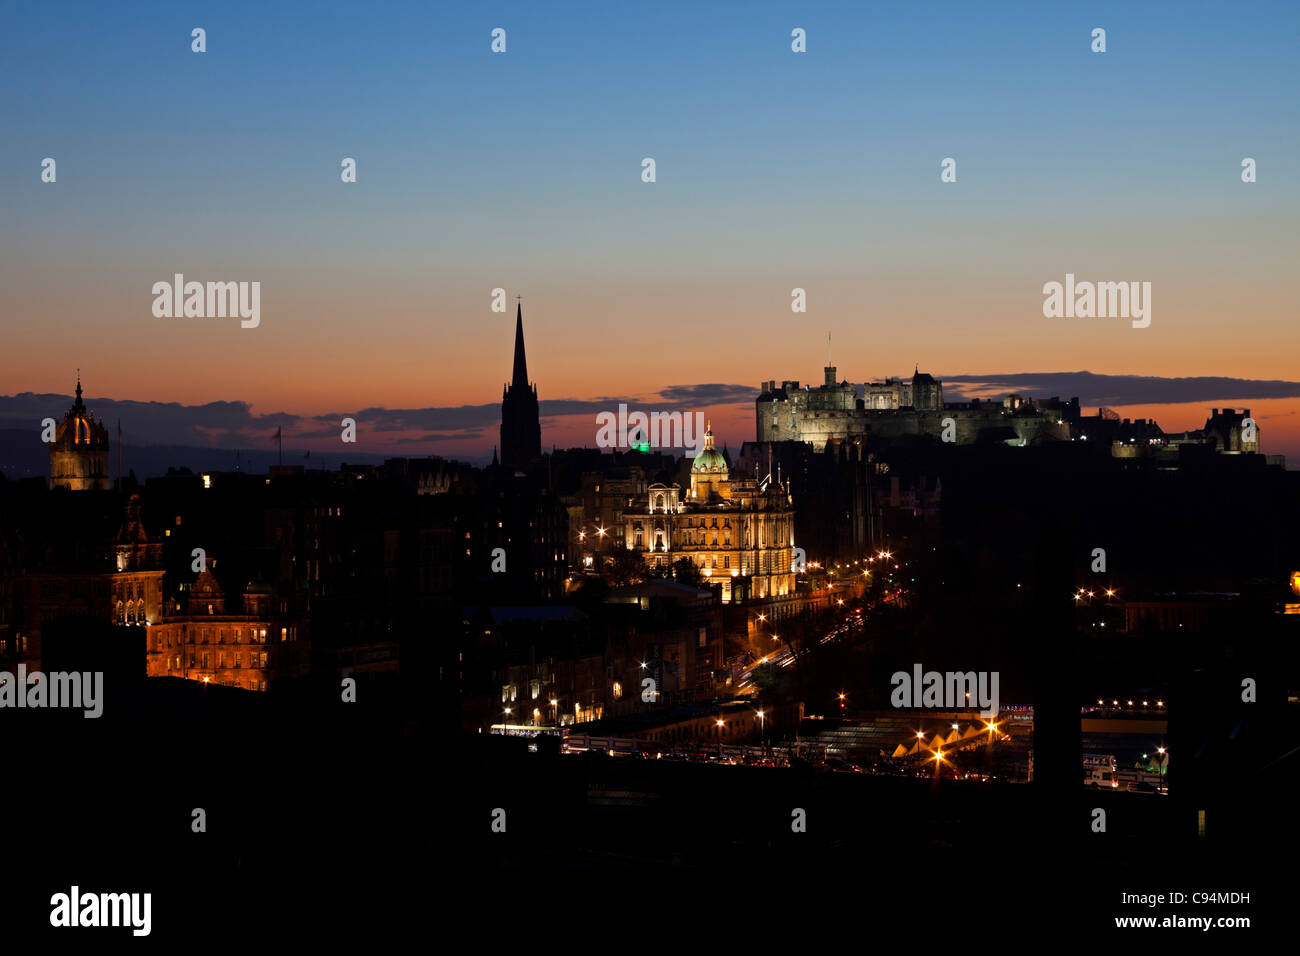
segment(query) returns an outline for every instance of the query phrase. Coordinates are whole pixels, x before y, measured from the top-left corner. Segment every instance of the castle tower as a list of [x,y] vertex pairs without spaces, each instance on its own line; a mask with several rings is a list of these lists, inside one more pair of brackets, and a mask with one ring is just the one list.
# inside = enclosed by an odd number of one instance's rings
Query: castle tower
[[73,490],[107,490],[111,488],[109,469],[109,443],[107,430],[102,420],[95,420],[88,411],[82,399],[82,388],[78,374],[75,402],[65,414],[61,424],[56,425],[55,439],[50,446],[51,488],[63,487]]
[[508,468],[521,468],[541,455],[539,407],[536,386],[528,381],[522,321],[522,308],[520,303],[517,311],[512,382],[503,389],[501,432],[501,463]]

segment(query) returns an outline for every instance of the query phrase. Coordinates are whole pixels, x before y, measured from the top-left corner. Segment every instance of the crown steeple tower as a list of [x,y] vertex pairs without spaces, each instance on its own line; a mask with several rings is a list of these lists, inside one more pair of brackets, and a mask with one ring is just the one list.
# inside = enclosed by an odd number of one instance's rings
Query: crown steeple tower
[[86,407],[78,368],[75,402],[65,413],[61,424],[56,425],[54,440],[49,444],[51,487],[75,490],[107,490],[112,486],[109,471],[109,443],[107,429],[102,420],[95,419]]

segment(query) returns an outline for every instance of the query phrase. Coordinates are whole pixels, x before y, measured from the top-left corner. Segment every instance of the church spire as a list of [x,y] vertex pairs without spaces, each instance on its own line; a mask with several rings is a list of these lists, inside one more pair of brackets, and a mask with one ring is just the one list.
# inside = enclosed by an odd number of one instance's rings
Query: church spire
[[515,336],[513,373],[512,380],[512,387],[528,388],[528,381],[522,320],[522,306],[520,301],[517,307],[517,316]]
[[522,468],[541,455],[539,407],[536,386],[529,384],[522,324],[522,306],[520,302],[517,311],[512,381],[503,391],[501,435],[501,464],[510,470]]

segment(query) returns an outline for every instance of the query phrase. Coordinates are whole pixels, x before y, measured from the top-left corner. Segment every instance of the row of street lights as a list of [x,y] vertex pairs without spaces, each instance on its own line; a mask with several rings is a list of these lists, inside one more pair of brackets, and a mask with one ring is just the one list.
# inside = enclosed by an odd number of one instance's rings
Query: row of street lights
[[[559,701],[557,698],[552,698],[548,701],[553,710],[555,721],[555,726],[560,726],[560,718],[558,709]],[[509,723],[509,718],[513,712],[513,708],[509,707],[503,707],[503,730],[505,725]],[[540,709],[535,707],[533,710],[533,721],[535,726],[541,714]]]

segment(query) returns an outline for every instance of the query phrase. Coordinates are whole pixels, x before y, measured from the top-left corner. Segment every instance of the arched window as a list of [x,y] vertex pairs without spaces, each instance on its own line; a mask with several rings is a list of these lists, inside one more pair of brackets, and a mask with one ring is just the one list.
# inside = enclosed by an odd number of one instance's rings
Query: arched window
[[114,618],[115,622],[120,625],[125,622],[125,603],[121,600],[117,601]]

